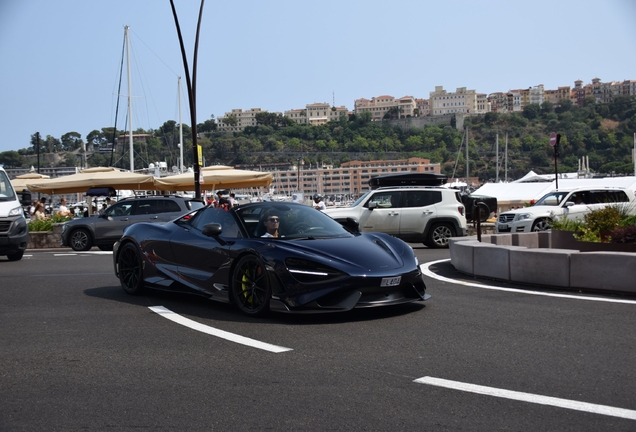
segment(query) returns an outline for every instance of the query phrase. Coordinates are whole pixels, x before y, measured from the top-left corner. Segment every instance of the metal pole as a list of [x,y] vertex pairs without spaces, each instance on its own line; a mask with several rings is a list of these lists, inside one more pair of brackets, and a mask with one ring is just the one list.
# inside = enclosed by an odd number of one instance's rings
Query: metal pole
[[36,136],[37,152],[37,172],[40,173],[40,133],[38,132],[36,132]]
[[179,143],[180,151],[180,157],[179,172],[182,173],[184,172],[183,153],[183,133],[182,122],[181,99],[181,75],[178,78],[178,92],[179,114],[179,135],[180,139]]
[[468,128],[466,128],[466,184],[468,188],[469,182],[469,156],[468,145],[469,141],[468,132]]
[[505,181],[507,184],[508,180],[508,132],[506,132],[505,141]]
[[495,182],[498,183],[499,167],[499,153],[498,132],[496,135],[496,175]]
[[128,107],[129,129],[129,136],[130,170],[132,172],[134,172],[134,157],[132,129],[132,95],[131,84],[130,61],[130,53],[129,30],[129,26],[125,26],[126,53],[127,59],[127,67],[128,89]]
[[204,4],[204,0],[201,1],[196,34],[193,67],[193,74],[191,80],[184,44],[176,11],[173,0],[170,0],[171,8],[173,13],[181,50],[184,67],[186,74],[186,82],[188,89],[191,122],[192,138],[192,148],[194,173],[195,199],[201,199],[200,172],[200,167],[198,157],[198,151],[196,125],[196,72],[197,60],[198,44],[202,13]]

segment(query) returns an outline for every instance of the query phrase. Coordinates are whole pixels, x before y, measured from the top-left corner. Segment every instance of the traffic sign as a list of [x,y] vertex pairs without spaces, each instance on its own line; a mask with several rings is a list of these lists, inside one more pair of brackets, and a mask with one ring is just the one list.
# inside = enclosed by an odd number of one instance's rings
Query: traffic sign
[[554,132],[553,131],[550,135],[550,145],[554,147],[556,145],[557,141],[557,134]]

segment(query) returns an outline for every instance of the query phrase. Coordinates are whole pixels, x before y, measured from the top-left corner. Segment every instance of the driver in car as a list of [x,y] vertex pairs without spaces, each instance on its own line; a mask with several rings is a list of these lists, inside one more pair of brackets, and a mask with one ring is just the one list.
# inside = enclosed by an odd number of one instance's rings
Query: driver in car
[[261,237],[266,238],[272,237],[277,239],[279,236],[280,220],[279,216],[276,212],[272,211],[268,211],[265,215],[263,221],[266,231]]

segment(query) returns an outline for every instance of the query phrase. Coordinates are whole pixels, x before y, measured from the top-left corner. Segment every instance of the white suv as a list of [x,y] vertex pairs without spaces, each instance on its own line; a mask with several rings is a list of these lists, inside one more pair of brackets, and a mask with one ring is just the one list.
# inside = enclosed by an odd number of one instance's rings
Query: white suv
[[448,247],[448,238],[456,236],[464,236],[468,233],[464,207],[458,190],[438,187],[383,187],[369,191],[362,196],[349,207],[343,208],[328,208],[322,212],[345,225],[347,218],[357,218],[361,232],[385,232],[408,242],[421,242],[430,247],[437,248]]
[[602,187],[587,188],[563,189],[548,193],[536,202],[533,206],[509,211],[499,214],[496,224],[496,233],[511,233],[542,231],[549,229],[553,218],[564,216],[569,219],[581,219],[593,210],[601,209],[609,205],[624,205],[629,212],[634,213],[636,209],[636,197],[634,191],[620,188]]

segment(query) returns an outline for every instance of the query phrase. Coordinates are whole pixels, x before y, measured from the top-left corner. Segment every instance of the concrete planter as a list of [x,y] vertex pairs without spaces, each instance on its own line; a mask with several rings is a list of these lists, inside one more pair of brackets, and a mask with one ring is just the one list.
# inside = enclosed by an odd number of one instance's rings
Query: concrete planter
[[29,232],[29,240],[27,248],[30,249],[34,249],[57,248],[61,247],[61,234],[63,223],[59,223],[57,224],[53,224],[53,228],[52,231],[41,231]]

